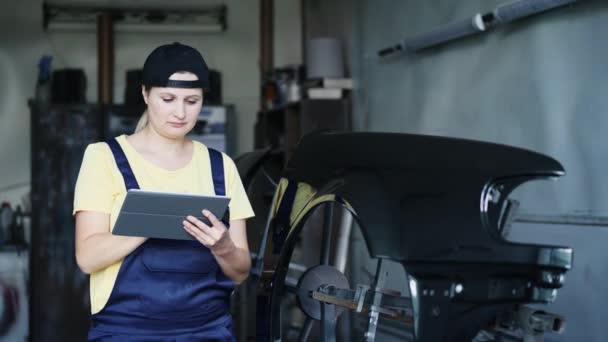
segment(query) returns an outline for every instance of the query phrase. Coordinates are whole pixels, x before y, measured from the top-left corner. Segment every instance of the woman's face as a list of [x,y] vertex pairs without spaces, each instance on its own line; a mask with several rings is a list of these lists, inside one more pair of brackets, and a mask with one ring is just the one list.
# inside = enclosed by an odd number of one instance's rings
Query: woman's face
[[[183,138],[195,125],[203,103],[203,93],[201,88],[172,88],[152,87],[148,92],[142,87],[143,96],[148,108],[149,121],[148,125],[158,133],[163,136],[170,138]],[[179,80],[190,81],[198,79],[196,75],[187,72],[171,74],[169,80]]]

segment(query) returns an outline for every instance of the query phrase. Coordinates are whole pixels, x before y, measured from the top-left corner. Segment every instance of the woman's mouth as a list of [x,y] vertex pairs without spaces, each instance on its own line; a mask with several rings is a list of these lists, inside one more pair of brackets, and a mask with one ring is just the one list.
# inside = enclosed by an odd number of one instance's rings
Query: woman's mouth
[[169,122],[169,123],[172,127],[179,128],[183,127],[188,123],[184,122]]

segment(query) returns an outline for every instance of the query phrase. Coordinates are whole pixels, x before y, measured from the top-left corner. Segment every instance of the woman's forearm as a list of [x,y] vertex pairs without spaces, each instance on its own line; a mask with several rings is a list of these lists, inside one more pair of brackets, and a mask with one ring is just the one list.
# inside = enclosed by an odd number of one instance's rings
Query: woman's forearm
[[76,258],[79,268],[85,273],[90,274],[107,267],[123,259],[129,254],[146,241],[147,238],[139,237],[116,236],[107,231],[103,233],[96,233],[89,236],[76,245]]
[[248,277],[251,266],[251,258],[248,251],[234,246],[234,249],[212,252],[225,275],[232,279],[236,284],[240,284]]

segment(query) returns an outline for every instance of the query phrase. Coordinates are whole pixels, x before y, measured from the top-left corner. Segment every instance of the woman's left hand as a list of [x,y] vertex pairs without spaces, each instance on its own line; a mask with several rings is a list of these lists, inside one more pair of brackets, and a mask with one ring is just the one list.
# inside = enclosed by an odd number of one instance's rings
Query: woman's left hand
[[202,213],[210,222],[212,226],[209,226],[200,220],[193,216],[188,216],[183,222],[185,230],[202,244],[210,249],[215,255],[221,255],[232,252],[236,247],[230,236],[228,230],[224,224],[208,210],[203,210]]

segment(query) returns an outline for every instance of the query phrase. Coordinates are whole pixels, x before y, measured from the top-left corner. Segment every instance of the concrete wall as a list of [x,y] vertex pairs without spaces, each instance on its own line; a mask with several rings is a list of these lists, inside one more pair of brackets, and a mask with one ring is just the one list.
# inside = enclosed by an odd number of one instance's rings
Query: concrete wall
[[[33,96],[36,82],[38,59],[44,54],[53,55],[53,68],[69,67],[83,68],[88,79],[87,101],[97,102],[97,57],[96,38],[94,32],[63,32],[47,33],[42,30],[42,0],[23,0],[4,3],[0,17],[0,201],[9,200],[15,203],[28,191],[30,170],[30,154],[29,109],[26,101]],[[238,130],[237,145],[238,153],[250,150],[253,145],[253,126],[259,105],[259,7],[257,1],[245,1],[230,0],[222,2],[228,6],[228,29],[225,33],[197,34],[115,33],[115,44],[114,103],[123,102],[126,69],[141,68],[148,53],[158,45],[169,42],[178,41],[195,46],[201,51],[210,67],[220,70],[223,76],[223,102],[235,104]],[[200,1],[191,0],[178,4],[182,6],[190,4],[197,5]],[[220,1],[205,1],[201,4],[223,3]],[[117,5],[118,1],[105,1],[111,5]],[[10,190],[4,189],[13,184],[18,185]],[[159,2],[139,2],[153,5]],[[104,3],[102,0],[88,3]]]
[[[419,55],[406,55],[379,61],[375,56],[376,50],[400,41],[407,36],[427,31],[441,24],[470,17],[475,13],[491,10],[502,1],[467,0],[458,2],[445,0],[423,1],[358,0],[354,6],[355,22],[353,27],[354,45],[351,54],[356,79],[360,87],[356,92],[355,125],[361,130],[419,133],[468,138],[507,144],[531,149],[550,155],[562,162],[568,174],[558,181],[532,183],[519,189],[513,196],[521,200],[522,211],[556,214],[579,212],[608,213],[608,183],[603,180],[608,171],[605,130],[608,125],[608,81],[608,42],[608,2],[591,0],[507,25],[483,35],[437,48]],[[546,341],[605,341],[608,331],[605,320],[608,316],[608,261],[605,251],[608,240],[608,228],[586,228],[571,226],[545,226],[516,224],[510,238],[516,241],[526,241],[571,246],[575,251],[574,269],[568,273],[565,287],[559,291],[558,300],[547,309],[566,315],[569,321],[566,333],[561,336],[547,336]]]
[[302,7],[301,0],[276,0],[274,3],[274,63],[275,67],[282,67],[288,65],[295,65],[302,64]]
[[[335,0],[331,1],[317,0],[304,0],[303,3],[304,19],[305,17],[303,38],[305,42],[311,39],[328,37],[338,39],[342,42],[345,69],[345,73],[348,77],[351,73],[352,67],[351,63],[353,60],[350,56],[353,46],[354,35],[353,34],[353,18],[354,12],[353,1],[349,0]],[[304,56],[306,52],[306,43],[303,49]]]

